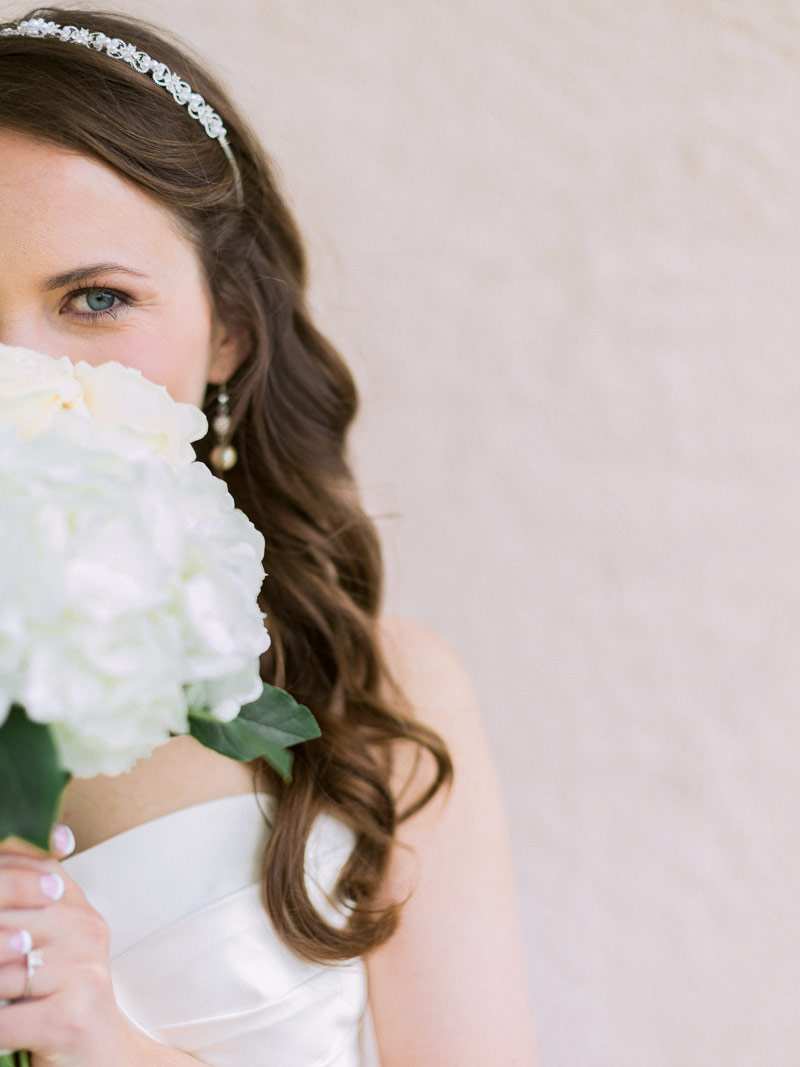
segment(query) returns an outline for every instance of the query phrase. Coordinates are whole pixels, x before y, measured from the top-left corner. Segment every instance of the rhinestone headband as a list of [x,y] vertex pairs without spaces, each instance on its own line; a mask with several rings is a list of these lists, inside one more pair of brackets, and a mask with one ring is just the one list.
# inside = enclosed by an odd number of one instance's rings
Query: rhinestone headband
[[188,114],[200,123],[209,137],[218,141],[230,164],[233,171],[239,205],[243,205],[243,192],[240,172],[227,139],[227,132],[219,115],[208,105],[200,94],[193,92],[190,86],[164,64],[151,58],[148,54],[117,38],[111,38],[101,32],[95,32],[73,26],[62,26],[54,22],[38,18],[24,21],[0,30],[0,36],[12,37],[51,38],[105,52],[109,57],[127,62],[137,72],[150,76],[155,83],[168,91],[179,105],[187,107]]

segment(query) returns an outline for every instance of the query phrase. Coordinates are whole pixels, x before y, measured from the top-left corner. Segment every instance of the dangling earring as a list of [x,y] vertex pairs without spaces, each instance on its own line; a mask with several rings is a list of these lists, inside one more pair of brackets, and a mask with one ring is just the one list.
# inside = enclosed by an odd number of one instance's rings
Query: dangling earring
[[216,473],[221,475],[235,467],[238,457],[236,449],[230,442],[231,422],[229,403],[230,399],[225,382],[222,385],[216,399],[217,408],[210,425],[218,441],[210,452],[210,462]]

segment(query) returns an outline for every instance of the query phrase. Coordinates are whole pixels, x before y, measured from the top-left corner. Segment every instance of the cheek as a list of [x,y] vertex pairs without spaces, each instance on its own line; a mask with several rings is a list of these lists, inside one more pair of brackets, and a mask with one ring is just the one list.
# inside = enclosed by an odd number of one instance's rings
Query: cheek
[[105,357],[138,369],[150,380],[166,387],[174,400],[201,406],[208,378],[211,347],[210,328],[201,315],[183,322],[173,321],[155,329],[117,336],[113,354],[107,349]]

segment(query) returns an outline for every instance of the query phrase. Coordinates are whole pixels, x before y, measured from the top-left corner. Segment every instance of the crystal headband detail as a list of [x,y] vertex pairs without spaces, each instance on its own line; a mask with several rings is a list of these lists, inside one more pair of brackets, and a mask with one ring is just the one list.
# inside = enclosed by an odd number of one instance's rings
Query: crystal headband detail
[[105,52],[109,57],[127,62],[137,72],[150,76],[156,84],[166,89],[180,106],[185,105],[190,116],[201,124],[209,137],[218,141],[232,167],[240,206],[243,202],[243,192],[239,169],[227,140],[227,132],[220,117],[206,102],[200,94],[194,92],[188,84],[170,70],[165,64],[153,59],[146,53],[118,38],[110,38],[106,34],[72,26],[64,26],[42,19],[30,19],[0,30],[0,36],[9,37],[51,38]]

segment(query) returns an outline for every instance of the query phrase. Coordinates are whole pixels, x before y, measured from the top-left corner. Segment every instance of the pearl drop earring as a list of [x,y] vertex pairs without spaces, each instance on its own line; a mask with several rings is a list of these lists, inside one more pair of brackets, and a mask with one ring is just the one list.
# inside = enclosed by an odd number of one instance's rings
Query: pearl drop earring
[[229,404],[230,398],[227,389],[227,383],[223,383],[216,399],[217,409],[211,421],[212,429],[218,441],[210,453],[210,462],[216,473],[221,475],[232,469],[236,464],[238,457],[237,451],[230,442],[231,420]]

